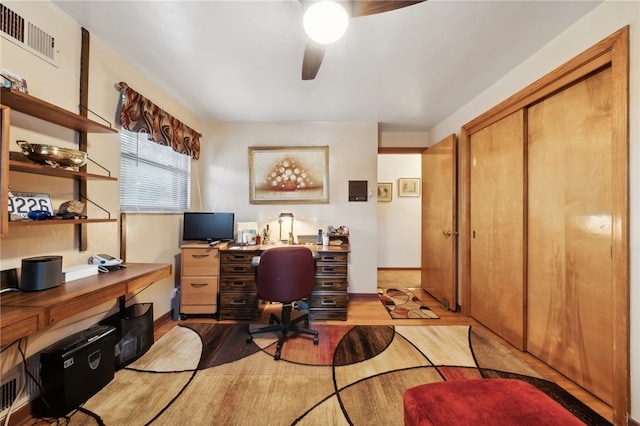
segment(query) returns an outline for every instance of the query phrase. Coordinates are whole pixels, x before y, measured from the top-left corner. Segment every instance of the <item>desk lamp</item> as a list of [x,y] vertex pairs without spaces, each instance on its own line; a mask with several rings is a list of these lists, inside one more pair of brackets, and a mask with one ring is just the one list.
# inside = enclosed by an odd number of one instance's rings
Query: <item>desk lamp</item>
[[[293,240],[293,233],[294,217],[293,213],[280,213],[278,221],[279,227],[279,237],[280,241],[287,241],[288,239]],[[282,235],[283,223],[284,222],[283,218],[287,218],[287,220],[290,220],[290,226],[289,237],[284,239],[283,239]]]

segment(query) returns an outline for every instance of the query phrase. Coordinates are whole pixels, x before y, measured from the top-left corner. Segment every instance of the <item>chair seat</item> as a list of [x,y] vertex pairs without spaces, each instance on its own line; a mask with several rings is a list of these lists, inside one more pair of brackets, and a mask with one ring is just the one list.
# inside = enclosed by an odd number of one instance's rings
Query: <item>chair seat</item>
[[404,410],[404,424],[408,426],[449,426],[470,425],[499,426],[584,425],[584,423],[546,394],[528,383],[514,379],[474,379],[447,381],[421,385],[406,390],[403,396]]

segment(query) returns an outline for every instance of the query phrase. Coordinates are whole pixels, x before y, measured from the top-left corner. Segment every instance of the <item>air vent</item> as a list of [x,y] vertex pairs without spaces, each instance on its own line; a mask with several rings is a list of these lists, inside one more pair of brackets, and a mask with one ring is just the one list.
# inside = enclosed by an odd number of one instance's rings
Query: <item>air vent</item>
[[[19,407],[37,398],[41,393],[41,386],[40,372],[41,368],[39,355],[30,357],[27,361],[27,370],[31,377],[23,376],[22,365],[17,365],[11,370],[3,374],[0,384],[0,419],[6,416],[8,410],[15,401],[15,407]],[[26,385],[20,394],[23,384],[23,380],[26,380]]]
[[19,374],[14,374],[13,376],[4,381],[0,387],[0,412],[4,411],[10,407],[17,397],[19,378]]
[[51,35],[15,12],[0,3],[0,29],[2,37],[12,42],[57,67],[58,65],[58,52],[56,49],[55,38]]

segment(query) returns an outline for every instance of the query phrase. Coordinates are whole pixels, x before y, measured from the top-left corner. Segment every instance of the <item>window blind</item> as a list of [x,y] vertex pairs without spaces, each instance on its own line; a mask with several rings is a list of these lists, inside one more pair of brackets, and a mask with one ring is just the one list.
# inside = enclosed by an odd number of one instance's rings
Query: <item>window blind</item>
[[120,198],[120,209],[124,212],[182,212],[189,209],[190,183],[190,156],[179,153],[170,148],[151,141],[146,133],[135,133],[122,129],[120,133],[121,153]]

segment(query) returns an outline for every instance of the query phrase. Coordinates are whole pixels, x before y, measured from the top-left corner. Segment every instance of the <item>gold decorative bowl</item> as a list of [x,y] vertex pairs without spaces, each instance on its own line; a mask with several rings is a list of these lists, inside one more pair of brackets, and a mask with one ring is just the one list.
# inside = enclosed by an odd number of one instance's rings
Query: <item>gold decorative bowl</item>
[[24,155],[29,159],[37,163],[49,165],[53,167],[66,168],[78,171],[80,167],[84,166],[87,161],[87,153],[82,151],[58,147],[53,145],[41,144],[33,144],[23,140],[15,141],[21,148]]

